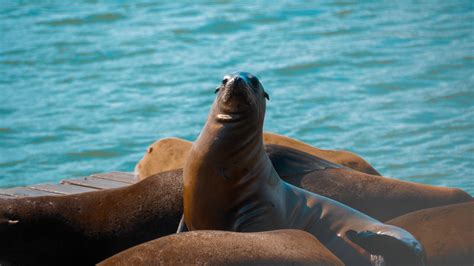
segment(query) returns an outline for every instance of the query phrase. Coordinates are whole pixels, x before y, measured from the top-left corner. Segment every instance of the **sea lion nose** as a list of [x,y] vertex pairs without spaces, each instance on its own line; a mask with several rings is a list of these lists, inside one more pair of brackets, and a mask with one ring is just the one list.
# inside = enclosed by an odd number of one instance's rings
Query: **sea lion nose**
[[246,87],[244,78],[238,75],[225,76],[223,80],[224,88],[224,93],[222,99],[223,102],[228,104],[232,103],[239,106],[243,104],[247,104],[249,100],[248,92],[246,91]]
[[241,87],[243,80],[240,76],[235,76],[229,81],[228,81],[232,87],[237,88]]

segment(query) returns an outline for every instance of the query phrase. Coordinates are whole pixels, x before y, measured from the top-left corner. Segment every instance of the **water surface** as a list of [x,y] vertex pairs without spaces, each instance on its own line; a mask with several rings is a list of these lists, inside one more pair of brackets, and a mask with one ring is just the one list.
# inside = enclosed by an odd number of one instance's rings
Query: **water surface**
[[366,3],[332,1],[313,3],[294,1],[262,1],[255,4],[248,2],[220,1],[197,4],[193,2],[141,2],[137,3],[88,1],[77,3],[61,1],[3,1],[0,9],[0,187],[6,187],[45,182],[56,182],[63,178],[117,170],[130,172],[153,140],[171,136],[194,140],[202,127],[214,97],[213,92],[224,74],[239,70],[252,72],[260,78],[271,97],[264,129],[296,138],[322,148],[351,150],[364,157],[386,176],[441,186],[461,187],[473,194],[474,152],[474,10],[472,1],[426,1],[420,2],[390,1]]

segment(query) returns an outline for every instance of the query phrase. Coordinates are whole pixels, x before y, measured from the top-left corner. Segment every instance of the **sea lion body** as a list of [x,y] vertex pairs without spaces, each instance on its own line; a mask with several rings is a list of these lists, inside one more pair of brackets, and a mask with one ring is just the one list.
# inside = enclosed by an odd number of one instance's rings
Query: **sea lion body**
[[287,147],[276,145],[266,145],[265,149],[275,169],[281,178],[291,184],[335,200],[345,204],[381,221],[385,221],[407,213],[422,209],[464,202],[472,201],[472,197],[468,193],[456,188],[439,187],[361,173],[304,152]]
[[118,252],[135,245],[163,236],[175,233],[182,213],[182,170],[176,170],[158,174],[136,184],[127,187],[72,195],[58,196],[47,196],[13,199],[0,199],[0,264],[27,265],[51,265],[55,264],[68,265],[81,265],[94,264]]
[[263,135],[264,144],[269,145],[277,145],[301,151],[312,155],[332,163],[339,164],[360,172],[372,175],[380,175],[380,173],[370,164],[360,156],[351,152],[343,150],[333,150],[321,149],[295,139],[291,138],[281,135],[269,132],[265,132]]
[[[184,168],[184,221],[189,230],[225,230],[249,232],[283,229],[301,229],[314,235],[330,250],[345,263],[360,264],[369,263],[371,255],[381,255],[387,262],[421,263],[423,258],[422,248],[416,239],[403,229],[383,224],[374,219],[335,201],[298,188],[281,180],[274,168],[264,149],[262,134],[265,109],[264,90],[257,78],[247,73],[237,73],[224,78],[220,91],[213,105],[207,121],[197,140],[193,145]],[[386,243],[386,249],[379,247]]]
[[426,265],[452,265],[463,266],[474,265],[474,202],[468,202],[466,203],[456,204],[445,206],[421,210],[398,217],[387,222],[389,224],[403,228],[412,234],[423,244],[426,254]]
[[154,240],[134,247],[124,251],[100,263],[101,266],[112,265],[336,265],[341,266],[344,264],[321,244],[318,240],[308,233],[298,230],[284,230],[254,233],[241,233],[218,231],[206,231],[202,230],[171,235]]
[[142,159],[136,164],[134,172],[137,179],[141,180],[158,173],[176,169],[182,169],[191,148],[192,142],[177,138],[171,137],[173,138],[166,138],[158,140],[148,147],[146,152]]

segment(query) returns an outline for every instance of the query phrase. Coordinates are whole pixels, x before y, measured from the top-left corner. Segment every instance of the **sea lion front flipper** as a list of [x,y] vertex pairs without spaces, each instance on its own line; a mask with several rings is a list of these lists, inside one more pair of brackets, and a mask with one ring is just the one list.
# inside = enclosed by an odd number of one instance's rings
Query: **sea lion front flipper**
[[[370,230],[357,232],[353,230],[346,231],[346,235],[351,241],[360,246],[373,255],[372,258],[372,264],[377,262],[373,260],[381,260],[380,255],[385,265],[425,265],[425,257],[424,250],[421,244],[414,238],[404,234],[404,230],[394,227],[392,227],[398,229],[394,232],[393,232],[384,228],[380,230]],[[400,234],[396,231],[401,231]]]
[[183,214],[178,226],[177,232],[176,233],[188,232],[189,231],[184,221],[184,214]]

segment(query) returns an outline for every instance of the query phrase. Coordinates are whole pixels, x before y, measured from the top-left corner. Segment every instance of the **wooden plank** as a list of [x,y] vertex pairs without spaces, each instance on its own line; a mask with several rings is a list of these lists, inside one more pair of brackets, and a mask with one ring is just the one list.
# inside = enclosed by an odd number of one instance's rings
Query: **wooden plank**
[[109,189],[122,187],[137,183],[133,173],[127,172],[112,172],[108,173],[102,173],[96,174],[86,177],[62,180],[60,184],[42,184],[32,185],[25,187],[19,187],[4,189],[0,189],[0,198],[11,198],[26,197],[50,195],[66,195],[75,194],[106,189]]
[[25,197],[36,196],[55,195],[59,195],[56,193],[48,192],[46,191],[42,191],[30,188],[24,187],[18,187],[14,188],[6,189],[1,190],[0,194],[9,195],[15,197]]
[[123,187],[128,185],[127,183],[110,180],[88,176],[90,177],[85,177],[77,179],[73,179],[63,180],[62,179],[61,184],[65,184],[81,186],[90,188],[103,189],[109,189]]
[[65,184],[41,184],[37,185],[33,185],[28,187],[31,188],[38,190],[50,192],[64,195],[75,194],[93,191],[97,191],[99,189],[94,188]]
[[133,173],[125,172],[110,172],[112,173],[108,173],[94,174],[90,176],[92,177],[104,179],[115,181],[122,182],[129,184],[133,184],[137,183],[137,181]]
[[[14,196],[0,193],[0,198],[6,199],[13,198],[17,198]],[[0,191],[1,193],[1,189]]]

